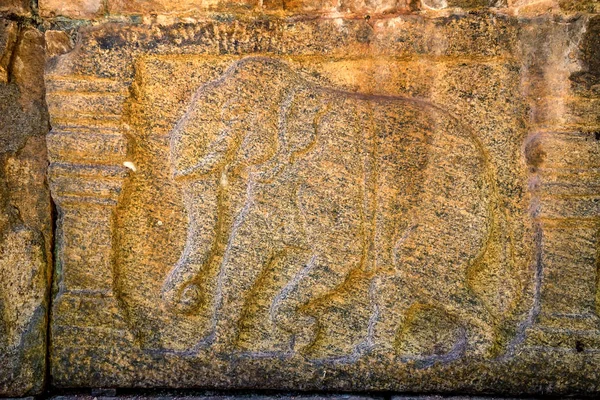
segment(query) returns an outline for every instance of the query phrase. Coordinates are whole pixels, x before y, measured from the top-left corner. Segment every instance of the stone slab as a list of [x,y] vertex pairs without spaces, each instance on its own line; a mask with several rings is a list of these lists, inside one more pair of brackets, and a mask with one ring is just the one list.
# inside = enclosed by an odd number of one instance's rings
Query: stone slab
[[[69,1],[51,0],[39,0],[39,9],[41,16],[46,18],[65,17],[80,19],[100,19],[104,17],[141,16],[146,17],[154,15],[188,17],[197,17],[213,13],[240,13],[245,14],[262,13],[279,15],[284,14],[294,17],[324,16],[328,17],[349,16],[356,18],[386,17],[417,12],[443,16],[447,16],[452,13],[499,11],[503,14],[532,17],[550,14],[558,14],[599,13],[600,7],[598,0],[346,0],[342,1],[326,0],[319,1],[307,0],[185,0],[181,1],[157,0],[74,0]],[[0,8],[0,12],[25,13],[31,12],[26,0],[11,0],[4,8]]]
[[529,394],[596,393],[599,389],[600,339],[596,302],[599,228],[597,110],[571,90],[571,78],[593,64],[589,19],[522,19],[483,12],[432,18],[416,14],[366,18],[301,18],[219,15],[200,19],[148,17],[140,23],[108,22],[80,28],[74,49],[49,60],[45,76],[52,131],[48,137],[51,188],[58,212],[56,288],[53,300],[51,376],[56,387],[182,388],[306,390]]
[[[430,395],[411,395],[413,396],[405,395],[401,395],[399,396],[392,396],[391,399],[394,400],[442,400],[446,399],[451,400],[491,400],[500,399],[513,400],[517,400],[517,398],[501,397],[498,398],[494,397],[482,397],[478,396],[458,395],[452,396]],[[534,398],[526,398],[524,399],[534,400]]]
[[215,394],[195,394],[175,393],[166,391],[161,393],[160,390],[158,393],[144,394],[129,394],[125,395],[121,394],[113,396],[95,396],[83,394],[69,395],[61,395],[49,397],[53,400],[90,400],[94,399],[103,400],[113,399],[134,400],[176,400],[180,399],[184,400],[382,400],[383,396],[373,396],[350,394],[292,394],[282,393],[278,394],[264,395],[249,393],[233,393],[229,394],[225,393]]
[[39,0],[38,2],[39,12],[42,17],[68,17],[80,19],[85,18],[90,19],[103,16],[103,15],[106,10],[106,2],[102,0],[71,0],[67,1],[59,0]]
[[2,14],[7,15],[28,16],[31,14],[31,6],[29,0],[3,0],[0,6],[0,15]]
[[46,179],[47,161],[45,135],[48,131],[48,116],[43,92],[44,44],[43,34],[34,29],[0,20],[0,366],[0,396],[21,396],[41,393],[45,380],[46,345],[52,234],[52,216],[50,196]]
[[[385,396],[371,395],[343,394],[288,394],[284,393],[267,395],[238,393],[234,394],[189,394],[168,392],[160,393],[153,394],[131,394],[125,395],[121,394],[109,397],[85,395],[85,394],[51,396],[50,400],[91,400],[95,399],[102,400],[114,399],[125,400],[383,400]],[[511,400],[516,400],[516,398],[498,397],[486,397],[462,395],[449,396],[433,395],[392,395],[390,400],[494,400],[498,399]],[[520,399],[531,400],[535,398],[522,398]]]
[[[167,392],[163,393],[159,392],[150,394],[132,394],[124,395],[122,394],[109,397],[95,396],[82,394],[70,395],[62,395],[50,397],[51,400],[107,400],[111,399],[128,400],[383,400],[386,396],[370,395],[336,394],[307,394],[303,395],[282,393],[268,395],[236,393],[238,394],[191,394]],[[392,395],[390,400],[501,400],[515,400],[518,398],[500,397],[486,397],[462,395],[447,396],[435,395]],[[519,397],[519,399],[532,400],[536,398],[528,397]],[[578,399],[570,397],[575,400]]]

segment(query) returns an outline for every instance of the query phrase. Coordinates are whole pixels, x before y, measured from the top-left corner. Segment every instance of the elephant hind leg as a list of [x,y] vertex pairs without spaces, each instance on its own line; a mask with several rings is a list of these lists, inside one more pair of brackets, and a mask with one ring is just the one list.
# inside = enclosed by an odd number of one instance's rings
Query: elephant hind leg
[[376,315],[371,338],[374,348],[374,352],[385,354],[393,353],[402,358],[425,361],[430,360],[441,360],[455,357],[463,353],[465,348],[467,327],[463,322],[461,316],[455,314],[436,302],[432,304],[432,298],[423,293],[422,289],[398,275],[383,275],[375,278],[372,283],[372,288],[376,302]]
[[300,310],[314,316],[317,323],[313,342],[305,348],[304,353],[309,359],[328,359],[332,360],[355,359],[368,347],[369,330],[372,322],[373,305],[370,290],[371,275],[365,272],[360,268],[356,268],[348,273],[348,274],[340,285],[325,295],[312,301]]
[[[295,329],[296,349],[311,359],[324,359],[348,356],[366,335],[370,307],[368,295],[368,282],[366,286],[353,271],[360,271],[361,261],[360,254],[351,254],[335,251],[328,254],[314,254],[302,277],[288,294],[280,309],[288,312],[287,317],[301,324],[301,329]],[[361,284],[367,290],[360,290]],[[363,301],[352,297],[361,297]]]
[[[496,326],[494,321],[486,310],[481,306],[468,308],[463,305],[454,305],[450,311],[459,318],[465,329],[466,345],[465,351],[473,356],[481,356],[487,358],[491,358],[498,352],[501,345],[501,339],[498,333],[502,326]],[[471,303],[477,305],[477,299],[473,299]]]

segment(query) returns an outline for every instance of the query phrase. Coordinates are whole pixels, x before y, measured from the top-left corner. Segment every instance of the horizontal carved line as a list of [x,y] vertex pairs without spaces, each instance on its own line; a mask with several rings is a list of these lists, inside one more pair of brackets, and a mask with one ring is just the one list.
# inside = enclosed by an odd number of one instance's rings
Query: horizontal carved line
[[535,221],[544,222],[567,222],[586,223],[597,224],[600,220],[600,216],[586,217],[545,217],[541,216],[534,219]]
[[61,123],[72,121],[73,122],[78,122],[83,120],[102,121],[104,120],[109,121],[119,121],[121,117],[121,114],[108,114],[86,113],[82,112],[77,114],[62,114],[59,112],[54,113],[51,109],[51,118],[52,122],[57,121]]
[[557,166],[545,165],[537,169],[537,173],[552,174],[550,173],[570,174],[568,173],[577,174],[583,173],[586,174],[600,174],[600,166],[592,166],[585,168],[561,167]]
[[115,206],[117,203],[116,199],[102,198],[91,197],[83,195],[78,195],[64,194],[57,193],[55,197],[60,205],[67,205],[71,204],[75,205],[79,204],[93,206],[99,206],[103,207],[108,206]]
[[68,289],[60,293],[61,297],[70,295],[78,297],[84,296],[96,298],[110,298],[114,297],[112,290],[105,290],[83,289]]
[[578,194],[574,194],[564,193],[560,194],[548,192],[543,191],[543,189],[539,189],[541,190],[531,192],[538,195],[537,196],[540,200],[549,199],[558,199],[556,200],[564,199],[568,200],[569,199],[577,200],[578,199],[584,199],[591,200],[596,199],[600,201],[600,196],[597,191],[594,193]]
[[48,153],[50,161],[60,160],[65,163],[71,162],[75,164],[83,162],[87,162],[91,164],[101,164],[118,165],[123,162],[127,151],[127,143],[125,137],[121,135],[83,134],[72,133],[64,134],[55,132],[48,135],[47,139],[48,149]]
[[574,313],[544,313],[544,314],[540,316],[545,318],[549,317],[554,318],[577,319],[597,319],[598,317],[594,314],[586,313],[588,314]]
[[56,190],[56,194],[58,198],[66,199],[69,198],[78,198],[85,199],[88,201],[102,203],[107,200],[117,199],[121,188],[115,189],[115,194],[104,194],[97,192],[92,193],[88,192],[65,191],[61,191],[59,187]]
[[89,132],[84,132],[76,130],[53,129],[49,132],[47,136],[83,136],[87,138],[91,138],[95,137],[102,138],[100,137],[123,139],[121,140],[126,140],[124,135],[120,131],[116,129],[107,129],[101,128],[99,129],[95,129]]
[[60,196],[79,196],[92,197],[100,199],[106,199],[117,198],[122,188],[122,182],[114,180],[95,179],[85,178],[86,179],[67,177],[51,177],[50,183],[53,190]]
[[[554,95],[539,96],[536,94],[534,94],[535,99],[535,103],[548,101],[546,102],[552,103],[568,101],[587,101],[600,100],[600,97],[585,97],[569,95],[565,95],[553,96]],[[533,85],[528,85],[531,86]]]
[[59,163],[55,162],[50,164],[49,169],[49,175],[70,177],[74,176],[79,177],[87,177],[95,179],[124,179],[127,175],[128,169],[122,166],[112,165],[95,165]]
[[63,325],[52,325],[53,334],[62,336],[64,338],[73,338],[70,340],[65,340],[57,341],[57,345],[61,342],[70,349],[77,348],[98,348],[98,342],[108,341],[107,345],[111,346],[116,343],[110,343],[114,341],[127,346],[133,338],[130,331],[123,329],[117,329],[113,326],[95,326],[91,327],[87,326]]
[[99,129],[103,129],[114,130],[116,131],[121,129],[121,125],[120,120],[105,120],[83,119],[70,119],[53,118],[51,122],[52,128],[62,131],[75,130],[84,130],[89,131]]
[[69,74],[61,75],[53,74],[49,74],[45,76],[45,81],[76,81],[95,82],[114,83],[120,81],[108,78],[103,78],[92,75],[81,75]]
[[112,327],[96,327],[98,326],[91,327],[83,326],[61,325],[55,325],[54,328],[57,329],[69,329],[87,331],[93,332],[95,331],[105,333],[112,333],[118,335],[130,335],[130,332],[128,330],[120,329],[116,329]]
[[120,125],[116,126],[96,126],[63,126],[65,127],[55,126],[53,127],[52,131],[56,131],[67,134],[75,133],[86,134],[95,134],[93,133],[112,135],[121,135],[121,126]]
[[576,329],[562,328],[557,328],[541,326],[536,326],[535,329],[539,330],[545,333],[550,334],[554,333],[561,334],[569,334],[581,336],[588,336],[600,339],[600,330],[591,330],[593,329],[587,330]]
[[564,181],[560,182],[543,183],[536,189],[530,191],[534,196],[541,200],[550,199],[562,200],[570,198],[576,200],[579,198],[584,199],[597,197],[600,192],[600,185],[589,185],[581,184],[578,182],[568,182]]
[[552,123],[547,123],[541,122],[532,124],[531,129],[536,132],[548,132],[571,131],[595,131],[600,129],[600,123],[596,123],[588,121],[580,121],[582,122],[570,123],[564,123],[560,122]]
[[51,89],[46,91],[49,98],[64,96],[65,97],[74,97],[78,96],[87,97],[119,97],[124,100],[127,96],[127,92],[123,90],[124,91],[83,91],[71,90],[73,91],[65,90],[53,90]]

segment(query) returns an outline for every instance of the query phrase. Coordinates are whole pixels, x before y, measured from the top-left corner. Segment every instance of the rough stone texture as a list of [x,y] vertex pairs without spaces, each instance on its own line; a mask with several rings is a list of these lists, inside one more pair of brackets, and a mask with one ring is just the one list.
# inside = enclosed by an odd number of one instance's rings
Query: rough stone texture
[[[383,396],[348,395],[350,394],[310,394],[302,395],[284,394],[261,395],[255,394],[201,394],[180,394],[168,392],[160,393],[154,394],[123,395],[106,397],[102,396],[93,396],[82,394],[50,397],[53,400],[92,400],[94,399],[107,400],[111,398],[126,400],[222,400],[383,400]],[[399,400],[403,397],[398,397]]]
[[554,13],[572,13],[576,12],[593,13],[600,13],[600,1],[596,0],[323,0],[319,1],[309,0],[185,0],[181,1],[159,0],[75,0],[68,1],[53,0],[39,0],[40,15],[47,17],[62,16],[74,18],[97,18],[104,15],[117,16],[127,15],[146,16],[154,14],[164,18],[166,15],[187,16],[200,16],[207,12],[212,12],[283,13],[294,16],[307,16],[313,14],[332,16],[377,17],[411,13],[417,11],[447,11],[460,13],[467,11],[497,10],[507,14],[532,16]]
[[3,15],[8,15],[29,16],[31,13],[31,6],[29,0],[3,0],[0,3],[0,15],[5,14]]
[[[588,15],[562,15],[564,2],[545,16],[528,19],[514,10],[533,4],[477,1],[344,3],[286,2],[264,2],[257,5],[216,5],[233,12],[193,18],[182,8],[167,8],[163,2],[148,2],[138,8],[142,18],[121,19],[81,27],[72,51],[69,35],[47,34],[56,44],[46,71],[47,98],[53,131],[48,137],[51,187],[58,211],[57,261],[52,323],[51,374],[55,386],[257,388],[287,390],[368,390],[534,394],[599,392],[600,334],[598,323],[599,159],[598,18]],[[137,2],[107,2],[110,15],[134,13]]]
[[45,374],[47,313],[52,244],[52,217],[50,197],[46,180],[47,160],[45,135],[48,131],[48,116],[46,111],[43,74],[44,62],[44,35],[32,28],[19,27],[16,22],[0,20],[0,367],[0,396],[17,396],[39,393],[43,386]]
[[[494,400],[494,397],[489,397],[467,396],[452,396],[430,395],[415,395],[411,396],[405,395],[400,396],[392,396],[391,399],[394,400],[442,400],[446,399],[451,400],[483,400],[487,399],[490,400]],[[510,399],[512,398],[502,397],[503,399],[508,400],[517,400],[516,398]],[[534,400],[531,397],[530,400]]]
[[[246,394],[232,394],[228,395],[218,394],[187,395],[166,392],[155,394],[121,395],[108,397],[84,395],[85,394],[54,396],[49,399],[54,400],[107,400],[111,398],[121,400],[383,400],[385,396],[372,396],[340,394],[319,394],[305,395],[281,394],[266,395]],[[391,400],[487,400],[517,400],[504,397],[500,398],[488,397],[462,396],[417,395],[403,395],[399,396],[392,396]]]
[[176,14],[195,13],[208,10],[230,11],[233,10],[251,10],[258,7],[258,0],[187,0],[179,1],[175,3],[167,0],[150,0],[152,1],[136,0],[131,1],[125,0],[111,0],[108,4],[108,9],[111,14],[134,14],[165,13]]
[[106,2],[102,0],[71,0],[67,1],[63,0],[38,0],[39,9],[40,15],[44,17],[65,16],[73,18],[91,18],[103,16],[106,8]]
[[596,0],[509,0],[510,9],[516,14],[533,16],[534,15],[541,15],[561,11],[567,13],[579,12],[594,13],[600,13],[600,1]]
[[[0,23],[0,396],[38,394],[44,383],[46,354],[50,362],[51,384],[57,387],[250,389],[578,395],[600,393],[600,275],[600,22],[598,0],[391,0],[306,1],[302,0],[78,1],[39,0],[40,33],[13,3],[3,3],[0,12],[15,20]],[[45,180],[47,161],[57,229],[49,354],[46,339],[52,212]],[[291,396],[303,400],[323,397]]]

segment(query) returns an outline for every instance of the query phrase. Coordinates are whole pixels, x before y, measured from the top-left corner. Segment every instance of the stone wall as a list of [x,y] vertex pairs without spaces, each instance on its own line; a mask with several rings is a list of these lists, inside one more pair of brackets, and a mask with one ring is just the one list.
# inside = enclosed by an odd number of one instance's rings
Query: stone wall
[[[39,392],[43,389],[46,365],[49,287],[52,261],[52,205],[46,177],[48,161],[46,147],[46,136],[49,130],[48,112],[46,106],[43,71],[45,63],[44,36],[40,31],[26,23],[4,18],[0,23],[0,199],[0,363],[0,393],[12,395]],[[15,3],[13,10],[17,13],[25,12],[26,7]]]
[[46,388],[186,388],[537,395],[590,394],[600,392],[599,248],[600,234],[600,2],[593,0],[187,0],[178,2],[157,0],[2,0],[0,10],[0,396],[36,395]]

